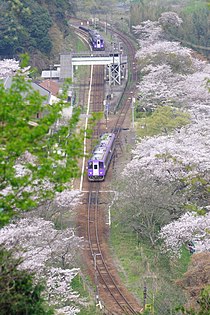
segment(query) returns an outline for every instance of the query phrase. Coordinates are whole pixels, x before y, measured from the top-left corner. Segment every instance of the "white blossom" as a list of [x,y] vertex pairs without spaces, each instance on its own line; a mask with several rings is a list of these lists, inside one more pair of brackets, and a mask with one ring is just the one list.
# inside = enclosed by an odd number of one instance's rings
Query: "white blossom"
[[175,72],[172,68],[171,64],[153,64],[149,58],[143,69],[144,75],[142,81],[138,84],[141,106],[145,107],[150,105],[156,108],[156,105],[171,104],[177,105],[188,111],[191,115],[191,124],[167,136],[162,135],[144,139],[138,144],[133,152],[133,159],[124,170],[124,175],[129,174],[132,169],[134,173],[143,168],[159,178],[165,179],[170,179],[172,173],[175,178],[186,175],[186,166],[193,166],[195,172],[202,172],[210,169],[209,157],[210,151],[210,94],[206,87],[206,78],[210,77],[210,66],[207,62],[201,61],[192,57],[190,49],[183,47],[177,42],[173,42],[165,41],[162,29],[158,22],[147,21],[135,28],[140,40],[142,48],[137,53],[137,58],[153,55],[158,53],[167,54],[173,54],[178,56],[178,61],[183,62],[182,57],[190,58],[189,68],[191,73],[186,74]]
[[60,309],[56,311],[56,315],[63,315],[65,314],[70,315],[74,315],[80,313],[80,310],[77,308],[73,306],[66,306],[62,308],[60,308]]
[[74,205],[78,204],[79,201],[81,196],[81,192],[78,190],[67,190],[67,189],[60,193],[56,193],[54,201],[57,206],[60,207],[74,206]]
[[163,12],[160,17],[158,21],[161,25],[166,26],[172,26],[179,27],[183,22],[183,21],[177,14],[177,13],[169,11],[170,12]]
[[152,43],[156,42],[162,38],[163,38],[164,34],[162,28],[158,22],[153,22],[149,20],[141,23],[141,25],[135,26],[133,26],[134,31],[138,36],[141,47],[146,46],[152,45]]
[[0,60],[0,79],[3,79],[9,76],[12,76],[16,74],[17,72],[24,73],[28,72],[28,71],[30,68],[30,66],[24,67],[26,68],[21,69],[19,65],[19,61],[14,59],[2,59],[4,60]]
[[18,61],[14,59],[2,59],[4,60],[0,60],[0,79],[7,78],[5,77],[13,75],[17,72],[16,71],[20,69],[19,66],[19,61]]
[[[14,249],[17,257],[21,257],[23,260],[19,267],[19,268],[33,272],[35,272],[37,279],[44,279],[46,282],[46,290],[45,294],[50,304],[56,307],[58,311],[62,309],[63,314],[69,314],[68,310],[72,310],[70,314],[77,314],[79,308],[71,305],[72,300],[76,305],[80,304],[79,294],[71,289],[71,281],[80,270],[77,268],[71,268],[74,258],[77,253],[79,247],[82,247],[83,243],[83,239],[76,236],[72,228],[67,228],[63,230],[57,230],[52,222],[44,220],[40,218],[24,218],[6,226],[0,230],[0,244],[2,244],[8,249]],[[81,298],[81,302],[84,303],[84,302]]]
[[71,287],[71,282],[74,277],[78,274],[79,270],[79,269],[75,268],[71,269],[53,268],[51,268],[48,273],[47,276],[46,287],[47,285],[48,301],[49,303],[55,305],[55,301],[59,301],[57,302],[58,306],[60,303],[59,299],[62,294],[62,299],[64,303],[70,302],[71,301],[75,301],[79,298],[79,294],[78,293],[73,291]]
[[176,220],[165,226],[160,230],[159,237],[164,240],[164,245],[165,249],[175,253],[178,253],[183,245],[186,245],[190,241],[194,243],[196,253],[197,252],[206,251],[210,251],[210,213],[201,216],[196,213],[187,212],[177,220]]
[[155,42],[153,38],[153,42],[147,41],[145,43],[141,42],[142,49],[141,49],[136,53],[136,57],[139,58],[149,57],[150,56],[154,56],[161,53],[164,54],[176,53],[177,54],[180,56],[189,57],[191,53],[191,49],[181,47],[180,43],[179,42],[161,41]]
[[199,172],[204,172],[210,169],[210,120],[203,120],[201,121],[197,121],[197,124],[190,125],[170,135],[164,136],[159,136],[143,139],[136,147],[133,151],[133,159],[126,166],[123,173],[126,176],[132,176],[131,169],[134,173],[143,169],[157,177],[163,180],[168,180],[181,177],[187,174],[186,166],[192,166],[192,172],[195,174]]
[[[163,182],[174,181],[174,180],[204,174],[210,171],[210,94],[206,86],[206,79],[210,78],[210,65],[205,61],[195,58],[192,50],[186,47],[182,47],[180,43],[166,40],[163,30],[159,22],[146,21],[134,28],[139,40],[140,48],[136,54],[143,76],[138,84],[139,94],[139,105],[143,107],[151,106],[153,108],[158,106],[171,105],[182,109],[186,112],[189,112],[191,116],[190,124],[167,135],[159,135],[138,140],[135,148],[132,152],[132,160],[124,167],[123,175],[132,179],[139,174],[139,178],[145,173]],[[209,245],[210,244],[209,235],[210,222],[209,215],[199,217],[191,213],[187,213],[178,220],[173,222],[162,229],[160,235],[164,240],[166,248],[178,252],[182,245],[189,241],[194,241],[195,245],[196,251],[201,251],[210,250]],[[167,20],[169,16],[164,15],[161,17]],[[181,20],[177,20],[177,27]],[[132,185],[136,185],[133,180]]]

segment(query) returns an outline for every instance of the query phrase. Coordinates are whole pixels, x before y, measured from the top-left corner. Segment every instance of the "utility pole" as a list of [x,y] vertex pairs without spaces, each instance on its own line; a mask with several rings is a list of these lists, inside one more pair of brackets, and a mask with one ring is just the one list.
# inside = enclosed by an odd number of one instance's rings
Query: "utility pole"
[[95,278],[96,294],[95,296],[97,304],[99,303],[100,305],[99,300],[99,287],[97,273],[97,256],[99,256],[102,254],[98,253],[93,253],[94,265],[95,274]]
[[145,311],[146,302],[147,298],[147,290],[146,281],[144,281],[143,296],[143,310]]
[[108,124],[109,116],[108,118],[109,113],[109,109],[110,105],[108,95],[106,101],[105,99],[103,103],[104,105],[104,116],[106,120],[106,130],[108,128]]
[[131,105],[132,113],[132,127],[134,130],[134,113],[135,105],[134,107],[135,99],[136,98],[132,97]]
[[50,64],[50,79],[49,84],[50,92],[51,94],[51,88],[52,74],[52,69],[53,65]]

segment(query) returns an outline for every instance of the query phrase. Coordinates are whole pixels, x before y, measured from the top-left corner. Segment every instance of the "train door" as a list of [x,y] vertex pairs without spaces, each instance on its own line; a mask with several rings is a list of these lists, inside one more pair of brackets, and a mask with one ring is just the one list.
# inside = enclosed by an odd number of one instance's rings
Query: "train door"
[[101,40],[99,39],[97,39],[97,49],[100,49],[101,47]]
[[93,161],[93,176],[99,176],[99,165],[98,161]]

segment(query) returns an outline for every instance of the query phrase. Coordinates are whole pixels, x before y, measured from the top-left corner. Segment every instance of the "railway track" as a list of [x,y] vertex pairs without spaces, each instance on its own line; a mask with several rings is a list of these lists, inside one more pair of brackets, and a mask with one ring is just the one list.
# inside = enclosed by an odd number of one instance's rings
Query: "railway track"
[[[116,109],[117,111],[117,117],[113,131],[114,132],[115,132],[117,138],[119,138],[120,132],[128,112],[131,108],[132,97],[135,95],[136,85],[138,77],[136,63],[135,56],[136,50],[132,40],[119,31],[115,30],[117,31],[114,31],[120,39],[124,46],[128,56],[128,79],[127,84],[124,91],[123,92],[119,103]],[[113,28],[109,30],[113,32]]]
[[[121,291],[119,284],[115,279],[110,270],[110,266],[106,263],[107,259],[104,253],[102,246],[103,240],[101,240],[101,234],[99,233],[100,219],[100,209],[99,205],[100,195],[99,188],[100,190],[100,183],[92,183],[91,188],[88,195],[88,239],[90,255],[92,258],[94,263],[95,277],[96,294],[96,298],[100,303],[100,295],[107,294],[112,301],[110,310],[107,305],[105,306],[106,314],[114,315],[117,314],[139,314],[136,310],[136,305],[132,305],[132,304],[126,297],[125,292]],[[103,288],[103,292],[101,292],[101,288]]]
[[[87,205],[81,214],[80,235],[84,237],[87,242],[86,261],[95,286],[96,301],[102,309],[103,313],[109,315],[120,315],[139,314],[142,310],[135,299],[126,289],[122,284],[116,271],[116,268],[110,258],[109,251],[107,248],[106,229],[104,210],[105,210],[101,204],[101,199],[103,199],[105,194],[101,191],[106,190],[106,181],[102,183],[95,182],[87,183]],[[129,79],[117,109],[117,113],[108,131],[115,133],[118,140],[127,114],[131,107],[131,97],[135,90],[137,75],[135,68],[135,49],[131,41],[118,31],[119,38],[124,44],[129,52]],[[104,66],[93,66],[93,75],[90,99],[90,106],[91,112],[100,112],[104,110],[103,105],[104,96],[105,92],[104,87]],[[107,125],[99,121],[93,131],[92,139],[89,148],[92,149],[94,145],[94,139],[98,139],[100,134],[105,131]]]
[[[102,112],[103,110],[103,103],[105,95],[104,82],[104,67],[102,66],[93,66],[93,76],[91,92],[90,101],[90,106],[91,112]],[[98,140],[103,128],[102,127],[102,122],[98,121],[96,126],[93,131],[92,138]],[[92,143],[91,146],[91,150],[93,149],[94,143]]]

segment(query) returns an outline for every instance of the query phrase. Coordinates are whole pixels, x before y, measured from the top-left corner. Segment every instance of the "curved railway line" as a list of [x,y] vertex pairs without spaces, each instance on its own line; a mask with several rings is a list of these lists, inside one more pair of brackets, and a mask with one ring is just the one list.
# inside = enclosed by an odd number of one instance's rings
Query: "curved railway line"
[[[96,296],[96,300],[104,314],[117,315],[140,314],[142,309],[138,304],[136,300],[126,289],[121,282],[111,259],[107,245],[107,229],[105,221],[105,214],[102,200],[105,194],[107,183],[106,182],[86,182],[87,192],[86,206],[80,213],[80,219],[79,226],[80,235],[84,237],[87,245],[85,259],[88,271],[91,276],[95,286]],[[131,40],[123,35],[121,32],[115,31],[126,47],[129,54],[129,71],[128,82],[124,90],[114,118],[110,124],[109,129],[116,134],[116,139],[119,140],[120,134],[122,128],[127,114],[131,107],[131,97],[135,90],[137,75],[135,65],[135,48]],[[96,112],[103,111],[104,89],[104,66],[93,66],[93,76],[90,99],[90,112]],[[99,122],[96,126],[93,132],[93,138],[98,139],[99,135],[105,130],[105,123]],[[107,176],[109,177],[110,170]]]
[[88,239],[90,251],[91,256],[94,261],[95,276],[96,294],[96,298],[99,299],[99,290],[101,285],[106,293],[113,301],[111,310],[108,309],[108,306],[106,306],[106,310],[110,313],[107,314],[137,314],[136,309],[126,297],[119,287],[119,285],[116,281],[110,270],[109,266],[106,262],[106,257],[104,256],[103,249],[101,245],[101,236],[98,232],[98,226],[100,225],[99,204],[99,183],[94,183],[91,188],[93,189],[89,191],[88,204]]

